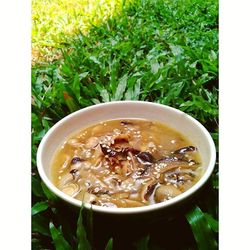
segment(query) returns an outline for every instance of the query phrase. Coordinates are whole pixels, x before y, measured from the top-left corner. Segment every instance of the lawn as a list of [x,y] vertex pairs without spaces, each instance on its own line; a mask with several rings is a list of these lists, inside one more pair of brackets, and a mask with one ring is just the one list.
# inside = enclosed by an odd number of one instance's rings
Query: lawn
[[[118,100],[141,100],[159,103],[177,108],[189,114],[201,122],[209,131],[218,147],[218,1],[214,0],[203,1],[199,0],[172,0],[116,1],[117,8],[109,8],[112,1],[106,1],[107,5],[103,4],[103,11],[87,4],[94,1],[66,0],[43,1],[33,0],[33,17],[32,45],[34,49],[32,71],[32,229],[32,249],[81,249],[96,248],[119,249],[119,241],[116,236],[103,237],[101,242],[98,236],[92,234],[90,224],[91,218],[84,216],[76,216],[68,221],[71,215],[41,181],[36,168],[36,152],[40,141],[48,129],[63,117],[79,109],[99,103]],[[192,249],[209,250],[218,248],[218,163],[206,187],[188,210],[176,214],[172,221],[163,221],[158,225],[165,225],[165,231],[158,234],[156,229],[150,230],[147,235],[130,243],[126,249]],[[65,19],[65,25],[59,24],[62,15]],[[46,12],[45,6],[51,10]]]
[[32,0],[32,57],[34,64],[41,60],[52,61],[60,57],[60,49],[66,47],[70,42],[68,38],[80,31],[86,34],[93,25],[98,25],[104,21],[115,16],[121,12],[122,8],[126,7],[133,0],[99,0],[95,1],[87,0]]

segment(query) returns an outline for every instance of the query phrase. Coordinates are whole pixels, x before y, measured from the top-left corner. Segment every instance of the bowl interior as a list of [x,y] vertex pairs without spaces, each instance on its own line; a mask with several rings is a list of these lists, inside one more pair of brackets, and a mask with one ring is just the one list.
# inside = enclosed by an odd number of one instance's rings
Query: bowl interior
[[[50,189],[62,198],[70,202],[80,206],[80,202],[70,197],[67,197],[51,183],[50,169],[53,156],[58,147],[70,134],[74,133],[83,128],[101,121],[122,118],[139,118],[157,121],[164,123],[180,132],[196,146],[199,150],[203,166],[204,166],[205,172],[199,182],[195,184],[192,188],[171,200],[178,201],[195,191],[204,184],[212,172],[215,161],[215,147],[210,135],[204,127],[200,123],[190,116],[180,111],[167,106],[153,103],[132,101],[122,101],[120,102],[113,102],[96,105],[78,111],[64,118],[52,127],[45,136],[39,146],[37,157],[38,169],[42,179]],[[173,202],[166,201],[170,204]],[[96,208],[100,210],[104,208]]]

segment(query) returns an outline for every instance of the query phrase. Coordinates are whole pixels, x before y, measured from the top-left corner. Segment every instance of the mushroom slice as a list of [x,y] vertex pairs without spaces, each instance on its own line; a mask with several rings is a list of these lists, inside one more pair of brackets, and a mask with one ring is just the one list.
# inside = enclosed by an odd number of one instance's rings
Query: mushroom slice
[[182,185],[187,182],[191,182],[191,184],[194,180],[196,175],[195,176],[195,172],[189,171],[186,170],[188,169],[178,169],[174,171],[166,172],[164,175],[164,181],[169,183],[178,185],[180,184]]
[[155,194],[155,201],[159,203],[160,202],[165,201],[177,196],[178,195],[182,193],[179,189],[172,185],[162,185],[156,189]]
[[125,126],[128,125],[132,125],[134,124],[130,121],[123,120],[125,121],[121,121],[121,125]]
[[143,203],[148,203],[148,200],[149,198],[152,194],[157,184],[157,182],[153,179],[152,179],[146,183],[142,188],[141,195],[141,199]]
[[75,197],[80,191],[81,190],[79,185],[75,183],[71,183],[62,188],[62,191],[66,194],[72,197]]
[[133,172],[134,171],[138,168],[137,165],[137,164],[133,155],[131,152],[128,152],[128,158],[127,158],[130,162],[129,166],[130,164],[130,168]]
[[106,194],[111,194],[111,191],[109,189],[101,187],[102,186],[92,186],[88,188],[88,192],[91,194],[99,195]]
[[144,196],[145,199],[148,200],[150,199],[151,195],[153,195],[157,186],[158,182],[155,181],[154,183],[150,184],[147,188],[146,192]]
[[71,163],[71,164],[75,164],[82,161],[82,159],[80,157],[76,156],[72,158]]
[[188,147],[184,147],[174,151],[173,154],[183,154],[187,152],[190,152],[197,151],[197,148],[193,146],[186,146]]
[[72,174],[74,180],[77,180],[80,176],[79,171],[76,169],[72,169],[70,172],[70,174]]
[[146,165],[150,165],[154,163],[154,157],[148,152],[140,152],[140,153],[136,155],[137,159],[141,164]]

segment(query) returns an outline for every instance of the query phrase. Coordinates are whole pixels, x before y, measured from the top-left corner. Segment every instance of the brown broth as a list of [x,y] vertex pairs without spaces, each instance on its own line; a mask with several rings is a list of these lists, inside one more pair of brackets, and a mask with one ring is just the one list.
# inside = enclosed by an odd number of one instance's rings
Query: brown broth
[[63,192],[79,200],[97,205],[111,207],[135,207],[148,205],[168,200],[184,192],[195,184],[200,178],[203,172],[198,151],[185,137],[178,132],[161,123],[153,121],[134,119],[119,119],[106,121],[83,129],[66,140],[56,153],[52,163],[52,169],[51,173],[54,184]]

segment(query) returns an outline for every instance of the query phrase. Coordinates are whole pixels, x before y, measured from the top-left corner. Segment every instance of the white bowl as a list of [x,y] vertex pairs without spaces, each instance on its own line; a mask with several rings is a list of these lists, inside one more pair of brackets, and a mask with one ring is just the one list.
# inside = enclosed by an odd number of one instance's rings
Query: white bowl
[[[141,207],[129,208],[114,208],[92,205],[93,212],[101,214],[121,214],[125,215],[132,214],[145,214],[169,208],[181,203],[188,198],[192,197],[206,182],[209,178],[214,168],[216,157],[216,152],[214,143],[208,131],[195,119],[181,111],[168,106],[149,102],[137,101],[118,101],[94,105],[75,112],[65,117],[54,125],[46,134],[43,138],[39,146],[37,154],[37,165],[39,173],[43,181],[52,192],[68,203],[77,207],[81,207],[82,202],[65,194],[54,185],[51,180],[51,162],[56,150],[68,136],[84,127],[106,120],[124,118],[139,118],[157,121],[164,123],[178,131],[187,137],[199,150],[201,161],[205,170],[204,174],[196,184],[183,193],[167,201],[156,204]],[[87,209],[91,206],[86,204]]]

